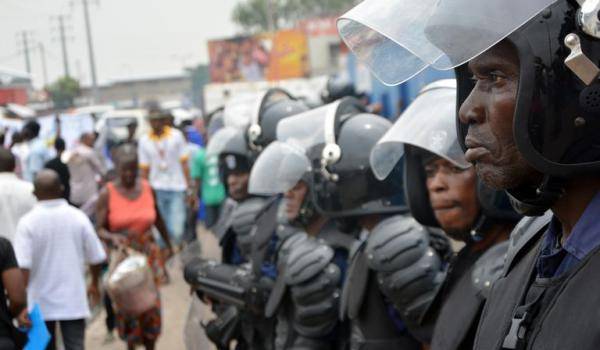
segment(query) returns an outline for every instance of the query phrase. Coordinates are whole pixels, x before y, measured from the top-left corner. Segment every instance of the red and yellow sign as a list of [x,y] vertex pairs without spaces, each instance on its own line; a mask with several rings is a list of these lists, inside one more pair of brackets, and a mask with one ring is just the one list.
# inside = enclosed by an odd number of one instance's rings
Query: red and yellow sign
[[223,40],[209,41],[208,46],[210,61],[211,82],[259,81],[266,80],[279,80],[306,76],[308,69],[308,51],[306,35],[301,31],[295,30],[284,30],[270,34],[264,34],[247,37],[239,37]]

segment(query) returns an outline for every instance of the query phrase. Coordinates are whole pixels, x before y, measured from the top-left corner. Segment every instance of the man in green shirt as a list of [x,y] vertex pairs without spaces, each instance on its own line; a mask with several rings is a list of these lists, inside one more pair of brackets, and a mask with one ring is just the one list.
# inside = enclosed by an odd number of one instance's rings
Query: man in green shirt
[[206,150],[203,148],[197,152],[193,159],[191,169],[191,174],[195,187],[198,191],[201,199],[205,206],[206,213],[205,226],[209,228],[216,223],[220,209],[221,204],[226,196],[226,190],[219,177],[218,161],[218,157],[214,156],[206,157]]

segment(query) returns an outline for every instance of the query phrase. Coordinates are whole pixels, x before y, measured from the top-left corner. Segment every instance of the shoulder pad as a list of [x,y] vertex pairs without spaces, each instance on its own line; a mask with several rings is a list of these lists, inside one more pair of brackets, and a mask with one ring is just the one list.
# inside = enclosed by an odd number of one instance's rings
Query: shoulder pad
[[512,265],[513,261],[518,254],[527,244],[538,236],[550,222],[552,218],[552,211],[547,211],[543,216],[537,217],[524,217],[515,227],[511,233],[510,237],[508,250],[506,260],[504,267],[503,276],[507,274]]
[[278,252],[278,275],[265,307],[265,315],[269,318],[273,316],[277,310],[285,294],[287,288],[286,279],[287,259],[288,261],[289,254],[295,245],[307,239],[308,237],[306,233],[297,230],[295,233],[283,241]]
[[398,215],[389,218],[379,223],[372,231],[367,239],[366,254],[369,267],[374,270],[380,272],[393,272],[410,266],[422,258],[429,247],[429,241],[427,232],[423,226],[418,223],[412,217]]
[[332,248],[313,239],[306,239],[295,245],[289,254],[286,270],[286,281],[288,285],[295,285],[306,281],[315,276],[327,266],[334,256],[334,252]]
[[296,231],[295,233],[291,235],[281,242],[277,254],[278,254],[277,259],[280,264],[287,264],[288,259],[291,252],[295,245],[296,245],[303,241],[308,239],[308,235],[304,232],[300,231]]
[[267,201],[266,199],[259,197],[253,197],[240,202],[233,211],[232,216],[232,227],[236,234],[244,236],[249,234],[253,225],[258,215],[264,207]]
[[324,337],[329,335],[338,322],[337,312],[339,305],[339,288],[341,276],[341,272],[337,265],[330,263],[316,276],[303,283],[289,287],[294,305],[294,329],[303,336],[314,338]]
[[224,202],[219,213],[219,217],[217,222],[215,224],[211,229],[220,242],[222,241],[225,235],[231,226],[232,220],[232,214],[237,205],[237,202],[229,198],[227,198]]
[[472,281],[475,287],[478,291],[480,295],[487,299],[492,286],[495,281],[501,277],[509,245],[509,241],[506,241],[495,245],[488,249],[477,261],[472,272]]

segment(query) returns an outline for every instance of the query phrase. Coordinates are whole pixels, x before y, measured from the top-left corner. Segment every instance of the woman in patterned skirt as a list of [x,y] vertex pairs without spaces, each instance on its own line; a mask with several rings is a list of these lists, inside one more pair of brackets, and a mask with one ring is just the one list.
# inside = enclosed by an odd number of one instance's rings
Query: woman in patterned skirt
[[[152,270],[157,286],[165,275],[165,266],[161,252],[153,237],[151,230],[153,226],[157,228],[168,247],[169,256],[172,254],[171,243],[164,223],[157,209],[153,192],[147,181],[138,177],[138,164],[136,148],[131,145],[127,144],[120,147],[116,153],[117,179],[107,184],[101,191],[97,205],[97,220],[98,234],[112,247],[126,246],[145,255]],[[122,313],[117,310],[116,315],[119,336],[127,343],[128,349],[135,349],[136,345],[143,345],[148,350],[154,349],[161,330],[161,315],[160,298],[158,298],[155,307],[136,317]]]

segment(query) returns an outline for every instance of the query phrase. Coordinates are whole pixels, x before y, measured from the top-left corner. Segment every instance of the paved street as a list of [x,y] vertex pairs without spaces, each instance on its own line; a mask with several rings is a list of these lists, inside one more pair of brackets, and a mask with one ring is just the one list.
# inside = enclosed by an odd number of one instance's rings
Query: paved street
[[[192,298],[189,293],[189,288],[183,279],[180,261],[176,258],[169,262],[168,267],[171,278],[171,283],[161,288],[163,319],[163,329],[157,345],[158,350],[181,350],[186,349],[184,337],[185,326]],[[104,321],[104,311],[88,326],[86,337],[86,348],[93,350],[121,350],[126,349],[125,344],[117,338],[113,342],[104,343],[106,332]],[[202,243],[203,255],[210,258],[218,258],[220,254],[218,245],[213,235],[203,229],[199,229],[199,237]],[[187,334],[195,338],[190,343],[195,345],[188,350],[209,350],[213,347],[205,340],[202,333],[197,328],[192,331],[188,330]],[[206,317],[210,314],[207,308],[199,302],[194,302],[192,317],[199,313]],[[197,317],[193,324],[197,324]]]

